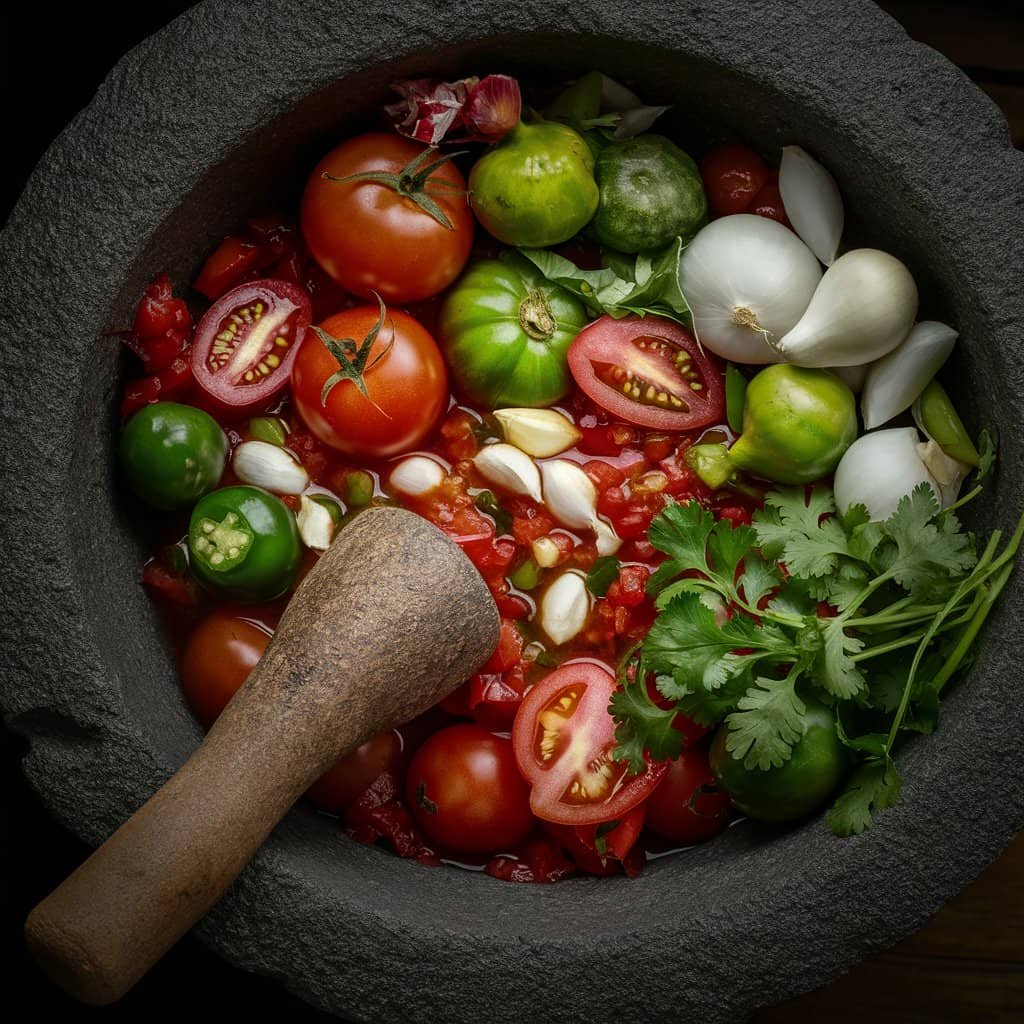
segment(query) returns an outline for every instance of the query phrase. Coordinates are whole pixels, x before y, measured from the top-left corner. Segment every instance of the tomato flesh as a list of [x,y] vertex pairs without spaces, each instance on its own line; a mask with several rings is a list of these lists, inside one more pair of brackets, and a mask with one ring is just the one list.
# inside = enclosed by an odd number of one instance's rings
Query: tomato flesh
[[312,319],[312,308],[308,293],[285,280],[263,279],[238,286],[225,294],[210,308],[199,323],[191,353],[191,366],[196,382],[217,405],[241,414],[264,405],[287,385],[294,360]]
[[678,324],[658,317],[628,317],[618,320],[605,315],[580,332],[567,353],[570,370],[577,383],[591,399],[614,416],[627,422],[660,430],[687,431],[720,422],[724,413],[724,394],[721,365],[712,354],[700,351],[693,336]]
[[664,766],[652,765],[640,776],[631,775],[625,763],[612,760],[615,726],[607,708],[616,683],[611,673],[596,662],[572,661],[553,672],[527,693],[513,725],[513,741],[520,770],[531,785],[530,805],[535,815],[556,824],[589,825],[617,819],[644,800],[665,771]]

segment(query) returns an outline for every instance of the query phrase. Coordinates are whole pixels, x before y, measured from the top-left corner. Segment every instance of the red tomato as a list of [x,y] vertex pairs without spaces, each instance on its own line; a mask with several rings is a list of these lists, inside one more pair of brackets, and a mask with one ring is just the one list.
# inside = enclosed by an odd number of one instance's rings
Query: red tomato
[[[415,449],[433,429],[448,403],[447,378],[443,358],[433,338],[416,320],[401,311],[387,309],[385,323],[374,338],[362,375],[368,397],[363,395],[352,379],[338,381],[322,401],[323,386],[339,369],[339,362],[316,333],[311,332],[297,354],[292,373],[293,398],[304,421],[318,440],[345,453],[374,458],[385,458]],[[380,320],[380,309],[374,306],[360,306],[331,316],[321,326],[321,330],[338,341],[349,339],[360,345]]]
[[122,420],[129,418],[132,414],[148,404],[177,397],[192,381],[192,370],[186,354],[174,360],[168,367],[156,373],[130,382],[126,385],[120,410]]
[[309,788],[305,795],[321,808],[337,813],[342,813],[355,803],[385,770],[400,780],[406,760],[402,735],[397,730],[386,730],[377,733],[354,751],[339,761]]
[[417,822],[430,839],[451,850],[467,853],[490,854],[504,851],[525,840],[534,823],[530,813],[528,788],[517,769],[511,741],[472,724],[457,724],[441,730],[427,739],[412,758],[407,779],[406,798]]
[[248,677],[267,647],[273,633],[273,627],[248,611],[224,607],[213,612],[199,623],[190,633],[182,656],[181,671],[185,695],[197,718],[206,728],[210,727]]
[[780,191],[777,182],[769,181],[755,196],[749,208],[750,213],[772,219],[788,227],[790,223],[786,214]]
[[722,216],[747,212],[754,198],[765,184],[769,174],[768,168],[757,153],[747,147],[736,145],[723,145],[711,150],[701,162],[700,168],[712,216]]
[[649,794],[666,770],[663,765],[652,765],[640,776],[631,775],[625,763],[612,760],[615,724],[607,709],[616,683],[610,672],[594,662],[570,662],[550,674],[526,694],[513,725],[513,741],[520,770],[531,786],[530,805],[537,817],[557,824],[590,825],[621,818]]
[[[422,145],[387,133],[367,133],[349,140],[329,152],[311,172],[302,200],[300,225],[311,253],[332,278],[349,292],[367,299],[377,293],[387,302],[414,302],[440,292],[455,280],[469,258],[475,223],[468,203],[465,178],[451,161],[429,172],[427,195],[443,212],[451,226],[445,226],[418,205],[408,193],[414,176],[404,172],[414,160],[428,152]],[[393,175],[398,188],[376,181],[335,181],[326,176],[341,178],[370,173]],[[416,169],[420,170],[438,159],[432,152]]]
[[593,400],[618,419],[659,430],[685,431],[721,422],[724,415],[724,389],[721,363],[712,354],[701,351],[691,333],[672,321],[654,316],[615,319],[604,315],[579,333],[568,350],[568,366],[579,387]]
[[252,272],[256,269],[264,255],[259,246],[233,236],[227,236],[207,259],[193,284],[194,288],[207,298],[213,300],[221,296],[229,289],[238,285]]
[[687,748],[679,758],[669,763],[667,772],[647,801],[646,825],[656,834],[670,841],[689,844],[707,841],[722,831],[727,826],[730,815],[728,798],[718,787],[710,769],[706,743]]
[[310,299],[304,290],[288,282],[274,279],[262,279],[235,287],[213,304],[200,321],[191,351],[191,367],[197,383],[219,408],[239,415],[265,405],[287,385],[292,364],[306,334],[312,315]]

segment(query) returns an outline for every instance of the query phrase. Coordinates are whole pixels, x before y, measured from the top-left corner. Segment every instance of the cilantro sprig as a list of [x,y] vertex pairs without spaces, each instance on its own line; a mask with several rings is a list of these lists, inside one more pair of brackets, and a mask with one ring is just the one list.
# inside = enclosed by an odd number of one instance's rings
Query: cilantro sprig
[[[646,759],[678,756],[682,735],[671,724],[679,712],[707,725],[726,723],[726,748],[751,771],[784,765],[805,730],[806,698],[833,707],[840,739],[860,761],[826,819],[837,835],[854,835],[870,827],[873,814],[897,803],[902,782],[893,756],[901,735],[935,729],[942,690],[968,663],[974,641],[1008,579],[1024,532],[1024,516],[1007,543],[997,529],[979,555],[973,535],[964,531],[953,510],[941,510],[931,487],[924,483],[902,499],[889,520],[872,523],[862,506],[839,516],[830,487],[781,487],[769,493],[750,527],[716,519],[695,503],[670,505],[652,522],[648,540],[667,557],[648,583],[659,614],[644,642],[625,664],[610,708],[617,723],[615,756],[641,771]],[[662,701],[655,700],[646,685],[651,678]]]

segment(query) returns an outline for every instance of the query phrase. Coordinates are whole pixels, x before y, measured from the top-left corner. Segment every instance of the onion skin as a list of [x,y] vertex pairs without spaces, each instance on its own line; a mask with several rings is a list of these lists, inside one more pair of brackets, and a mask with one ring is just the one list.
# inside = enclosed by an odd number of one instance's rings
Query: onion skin
[[918,290],[909,269],[895,257],[876,249],[857,249],[843,255],[826,271],[799,322],[780,341],[769,340],[782,359],[795,365],[811,367],[851,366],[874,362],[895,349],[906,337],[914,323],[918,306]]

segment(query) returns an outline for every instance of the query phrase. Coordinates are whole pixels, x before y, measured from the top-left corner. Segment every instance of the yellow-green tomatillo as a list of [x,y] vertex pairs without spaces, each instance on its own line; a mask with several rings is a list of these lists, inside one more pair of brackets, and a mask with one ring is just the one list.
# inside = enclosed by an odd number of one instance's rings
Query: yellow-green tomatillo
[[761,371],[750,382],[746,394],[741,437],[728,449],[722,444],[693,446],[686,455],[688,463],[709,486],[720,487],[739,470],[777,483],[790,484],[812,483],[833,472],[842,456],[857,437],[856,403],[851,389],[834,374],[825,370],[775,364]]
[[561,243],[576,235],[591,219],[598,205],[599,193],[594,177],[595,157],[581,136],[567,125],[551,122],[520,123],[498,145],[475,164],[470,174],[469,185],[472,207],[482,225],[497,239],[513,246],[541,248]]

